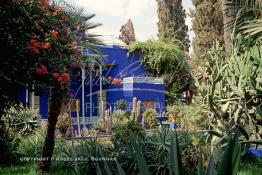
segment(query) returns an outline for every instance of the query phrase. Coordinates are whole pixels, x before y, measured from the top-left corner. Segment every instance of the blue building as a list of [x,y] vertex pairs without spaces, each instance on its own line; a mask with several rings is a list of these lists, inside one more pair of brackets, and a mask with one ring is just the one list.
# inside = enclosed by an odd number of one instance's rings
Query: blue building
[[[99,46],[100,51],[104,55],[103,66],[95,64],[91,67],[82,67],[82,69],[78,66],[72,66],[72,72],[73,78],[72,78],[70,87],[72,95],[72,100],[74,104],[77,100],[80,102],[79,107],[80,107],[79,114],[81,123],[91,124],[99,117],[101,109],[103,110],[109,108],[114,109],[116,102],[121,99],[127,100],[130,110],[132,110],[132,102],[134,97],[141,101],[141,108],[142,112],[148,108],[154,108],[158,113],[165,112],[165,89],[163,81],[161,78],[149,77],[146,76],[145,69],[141,63],[139,54],[134,53],[130,54],[127,49],[119,46],[112,45],[110,46]],[[43,120],[47,119],[48,112],[48,108],[49,88],[43,89],[37,94],[31,93],[26,90],[21,90],[18,95],[19,100],[24,104],[28,104],[33,108],[38,108],[41,116]],[[77,114],[73,103],[71,110],[71,116],[76,118]]]

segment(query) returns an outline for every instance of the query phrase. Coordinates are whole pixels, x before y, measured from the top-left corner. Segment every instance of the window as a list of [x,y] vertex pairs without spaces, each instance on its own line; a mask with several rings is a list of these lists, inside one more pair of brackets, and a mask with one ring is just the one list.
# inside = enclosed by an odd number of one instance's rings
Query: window
[[155,101],[153,100],[145,100],[144,103],[144,109],[151,109],[149,108],[154,109],[155,109]]
[[30,108],[34,110],[39,110],[40,108],[40,96],[37,96],[33,94],[35,93],[30,93],[29,98],[30,96],[29,100]]

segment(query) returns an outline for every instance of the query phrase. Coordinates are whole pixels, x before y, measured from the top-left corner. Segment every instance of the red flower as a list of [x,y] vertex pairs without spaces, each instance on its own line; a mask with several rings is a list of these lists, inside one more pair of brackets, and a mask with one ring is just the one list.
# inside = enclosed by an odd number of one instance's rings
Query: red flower
[[47,67],[43,65],[40,65],[40,69],[41,69],[43,73],[47,73]]
[[54,8],[53,16],[57,16],[59,11],[59,8],[56,4]]
[[38,75],[45,75],[43,74],[47,73],[47,69],[46,66],[42,65],[41,64],[39,68],[37,68],[36,73]]
[[52,46],[47,42],[45,42],[41,44],[41,47],[45,49],[48,49]]
[[42,6],[45,10],[47,10],[49,5],[49,0],[41,0]]
[[116,85],[120,85],[121,81],[120,79],[113,79],[112,84]]
[[58,79],[58,81],[60,84],[64,84],[64,81],[62,76],[61,75]]
[[35,53],[33,54],[39,53],[39,51],[37,47],[39,47],[41,45],[40,42],[36,41],[38,40],[31,39],[29,45],[29,47],[28,47],[31,53]]
[[110,81],[114,80],[113,79],[110,75],[107,79]]
[[38,40],[31,39],[30,42],[30,46],[35,47],[37,47],[41,45],[40,42],[36,41]]
[[77,48],[77,42],[75,40],[71,45],[71,49],[76,50]]
[[58,32],[54,30],[51,31],[51,35],[56,41],[58,37]]
[[70,80],[70,76],[69,73],[64,73],[63,76],[62,76],[64,81],[69,81]]
[[54,72],[53,75],[54,78],[57,79],[60,77],[60,74],[56,72]]
[[30,46],[29,45],[29,49],[31,53],[35,54],[39,53],[39,51],[36,47]]
[[37,68],[36,73],[38,75],[43,75],[43,73],[41,69],[39,68]]

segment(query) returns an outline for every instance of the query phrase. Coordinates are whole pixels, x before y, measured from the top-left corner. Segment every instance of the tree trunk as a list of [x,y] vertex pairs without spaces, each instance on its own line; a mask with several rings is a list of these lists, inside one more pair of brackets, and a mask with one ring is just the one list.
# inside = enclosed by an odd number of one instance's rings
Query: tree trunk
[[60,113],[60,111],[63,101],[64,96],[63,91],[62,89],[58,87],[55,87],[51,89],[51,96],[49,100],[49,106],[48,117],[47,130],[41,158],[42,159],[39,163],[38,168],[38,173],[41,174],[48,172],[49,172],[51,163],[51,160],[54,148],[55,142],[54,143],[55,137],[55,129],[57,121],[57,119]]
[[222,5],[223,17],[224,33],[224,37],[225,49],[226,55],[228,55],[230,51],[231,47],[231,34],[233,30],[234,18],[232,13],[233,11],[232,0],[223,0]]

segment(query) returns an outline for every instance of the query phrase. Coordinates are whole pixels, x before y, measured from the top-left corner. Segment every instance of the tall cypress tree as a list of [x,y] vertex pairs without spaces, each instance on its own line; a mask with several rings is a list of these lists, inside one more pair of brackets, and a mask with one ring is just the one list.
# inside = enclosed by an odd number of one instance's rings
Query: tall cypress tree
[[125,43],[126,43],[128,46],[131,42],[136,41],[134,29],[134,27],[131,19],[128,19],[127,23],[121,27],[120,31],[121,33],[119,37],[119,39],[120,39]]
[[179,42],[183,45],[186,50],[188,50],[190,41],[189,40],[188,31],[188,27],[185,23],[186,14],[184,9],[183,8],[182,4],[182,0],[156,0],[158,4],[158,16],[159,20],[158,25],[158,36],[160,40],[172,43],[176,43]]
[[222,4],[221,6],[222,0],[192,0],[193,5],[195,6],[195,10],[191,10],[190,14],[192,18],[192,28],[195,34],[195,38],[194,36],[192,43],[193,47],[193,58],[196,64],[194,65],[198,65],[202,62],[201,57],[207,50],[211,48],[213,42],[217,40],[223,45],[224,42],[223,37],[223,21]]

